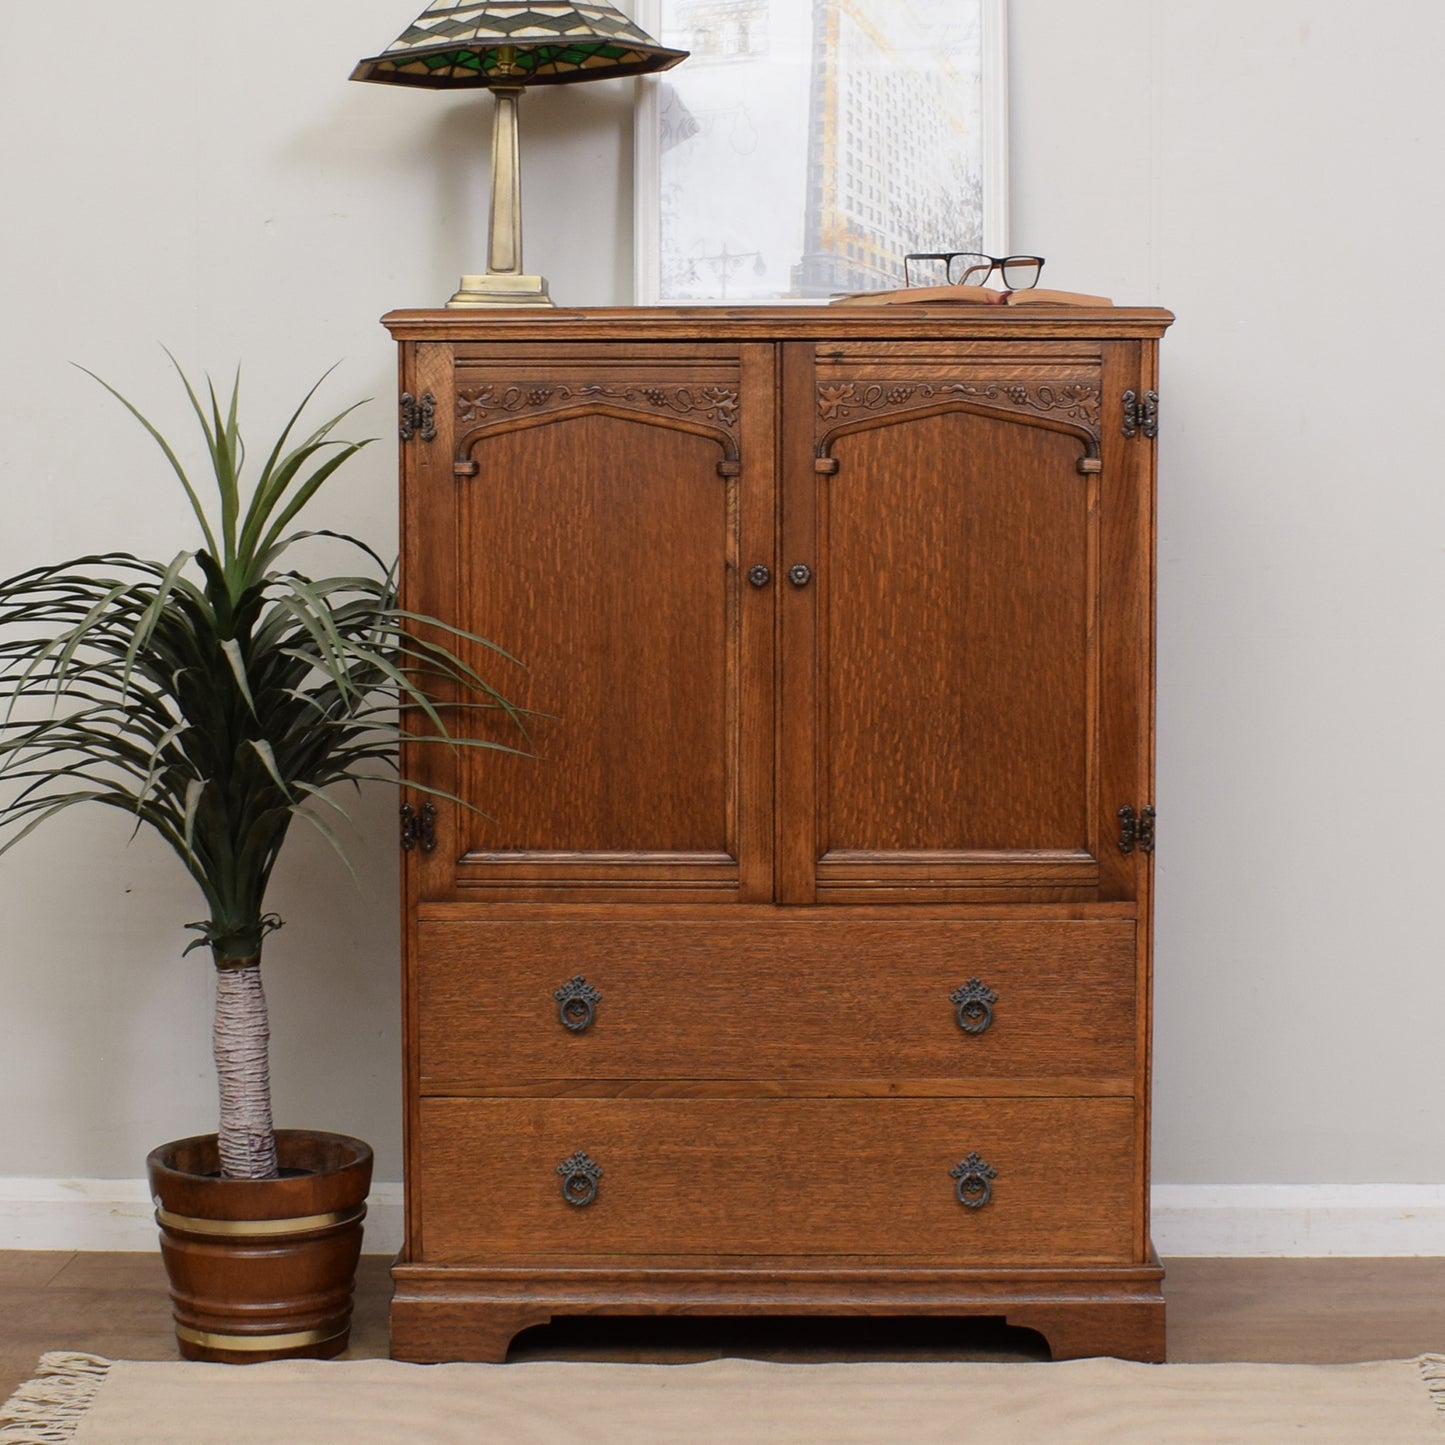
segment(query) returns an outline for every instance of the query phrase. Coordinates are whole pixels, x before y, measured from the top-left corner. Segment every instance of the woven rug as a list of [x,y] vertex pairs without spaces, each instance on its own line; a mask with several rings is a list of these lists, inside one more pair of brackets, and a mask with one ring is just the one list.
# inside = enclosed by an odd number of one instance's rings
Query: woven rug
[[732,1359],[678,1366],[553,1363],[415,1366],[383,1361],[297,1362],[236,1367],[198,1364],[111,1362],[87,1355],[53,1354],[0,1411],[0,1441],[108,1445],[559,1445],[677,1445],[944,1445],[1136,1445],[1191,1441],[1206,1445],[1409,1445],[1445,1442],[1445,1357],[1345,1366],[1201,1365],[1150,1366],[1106,1360],[1045,1364],[922,1364],[782,1365]]

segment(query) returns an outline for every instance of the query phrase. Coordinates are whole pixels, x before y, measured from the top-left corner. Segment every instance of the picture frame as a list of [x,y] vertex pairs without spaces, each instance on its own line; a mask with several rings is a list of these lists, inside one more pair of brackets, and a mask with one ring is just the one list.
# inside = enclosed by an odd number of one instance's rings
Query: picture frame
[[834,294],[901,287],[903,256],[910,251],[975,250],[998,256],[1008,251],[1006,0],[633,0],[635,19],[660,41],[692,52],[672,71],[639,80],[635,158],[635,298],[639,305],[818,304]]

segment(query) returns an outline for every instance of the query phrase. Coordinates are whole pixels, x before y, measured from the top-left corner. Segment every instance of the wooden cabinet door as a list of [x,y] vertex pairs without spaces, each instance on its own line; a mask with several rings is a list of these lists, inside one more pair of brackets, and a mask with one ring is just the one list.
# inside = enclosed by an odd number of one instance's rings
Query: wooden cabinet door
[[439,802],[435,851],[412,855],[420,900],[729,901],[771,897],[773,591],[747,582],[750,567],[771,564],[774,544],[774,416],[771,347],[711,345],[489,345],[414,347],[411,390],[436,396],[435,438],[406,452],[410,545],[403,565],[419,602],[504,649],[520,666],[477,646],[468,653],[479,671],[529,714],[525,744],[498,715],[474,714],[472,736],[528,749],[525,757],[472,747],[457,754],[410,744],[407,761],[437,787],[473,802],[481,812]]
[[1143,355],[1137,342],[852,342],[792,347],[785,362],[783,567],[807,567],[782,594],[783,676],[779,827],[781,901],[1088,900],[1135,897],[1138,855],[1119,851],[1117,810],[1142,805],[1149,718],[1150,441],[1122,436],[1117,400],[1139,381]]

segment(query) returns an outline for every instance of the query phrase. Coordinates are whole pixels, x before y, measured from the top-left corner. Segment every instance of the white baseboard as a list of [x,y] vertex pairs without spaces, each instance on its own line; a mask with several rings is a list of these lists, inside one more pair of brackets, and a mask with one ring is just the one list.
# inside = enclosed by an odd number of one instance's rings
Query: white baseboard
[[1445,1256],[1445,1187],[1429,1185],[1274,1185],[1208,1186],[1156,1185],[1152,1192],[1152,1237],[1160,1257],[1179,1256],[1229,1257],[1234,1256]]
[[[1445,1186],[1368,1184],[1287,1186],[1154,1186],[1152,1236],[1160,1256],[1445,1256]],[[156,1246],[156,1226],[145,1180],[0,1178],[0,1249],[106,1251],[150,1250]],[[364,1248],[368,1254],[395,1254],[403,1233],[402,1186],[398,1183],[378,1183],[370,1196]]]
[[[0,1178],[0,1248],[24,1250],[101,1251],[140,1251],[156,1249],[157,1229],[146,1180]],[[364,1229],[364,1252],[395,1255],[403,1239],[402,1186],[398,1183],[378,1183],[372,1187]]]

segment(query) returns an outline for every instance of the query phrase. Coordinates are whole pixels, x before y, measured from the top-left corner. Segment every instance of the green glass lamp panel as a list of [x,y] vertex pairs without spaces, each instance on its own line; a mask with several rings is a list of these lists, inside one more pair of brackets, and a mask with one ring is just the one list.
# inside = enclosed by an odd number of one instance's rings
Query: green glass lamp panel
[[459,51],[426,55],[418,58],[430,70],[437,70],[457,68],[477,70],[481,68],[483,58],[474,52]]
[[[546,45],[516,49],[511,62],[524,72],[535,73],[555,68],[579,68],[598,59],[624,62],[640,59],[637,53],[611,44],[582,45],[574,44],[566,46]],[[457,50],[427,53],[415,56],[410,63],[419,63],[432,72],[456,69],[478,72],[489,72],[495,70],[501,59],[496,49],[481,50]]]
[[[597,58],[612,60],[625,59],[636,54],[612,45],[582,45],[574,44],[564,47],[538,47],[534,53],[540,70],[544,65],[578,68]],[[523,58],[519,53],[519,64]]]

